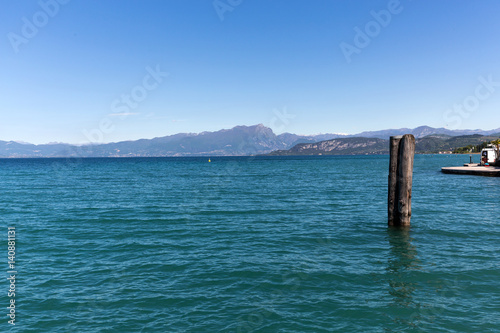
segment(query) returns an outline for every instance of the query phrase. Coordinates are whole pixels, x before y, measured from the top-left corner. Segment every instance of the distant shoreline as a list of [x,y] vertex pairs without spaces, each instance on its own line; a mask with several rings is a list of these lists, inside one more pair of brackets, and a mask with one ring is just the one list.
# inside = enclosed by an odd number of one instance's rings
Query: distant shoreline
[[[60,159],[72,160],[87,159],[87,160],[94,159],[148,159],[159,158],[180,159],[184,158],[201,159],[234,158],[236,157],[243,158],[259,158],[264,157],[264,158],[287,157],[327,157],[336,156],[340,157],[361,156],[389,156],[389,153],[383,153],[379,154],[320,154],[286,155],[273,155],[269,154],[249,155],[209,155],[187,156],[93,156],[80,157],[70,156],[57,156],[45,157],[41,156],[35,157],[0,157],[0,160],[8,160],[21,159],[25,160],[46,159],[51,159],[55,160]],[[448,153],[444,154],[442,153],[416,152],[415,155],[480,155],[480,153]]]

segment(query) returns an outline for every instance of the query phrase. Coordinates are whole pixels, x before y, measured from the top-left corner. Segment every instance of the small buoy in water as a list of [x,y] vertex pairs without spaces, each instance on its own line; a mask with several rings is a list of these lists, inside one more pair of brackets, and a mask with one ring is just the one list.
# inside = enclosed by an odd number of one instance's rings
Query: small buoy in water
[[210,158],[209,157],[208,162],[211,162]]

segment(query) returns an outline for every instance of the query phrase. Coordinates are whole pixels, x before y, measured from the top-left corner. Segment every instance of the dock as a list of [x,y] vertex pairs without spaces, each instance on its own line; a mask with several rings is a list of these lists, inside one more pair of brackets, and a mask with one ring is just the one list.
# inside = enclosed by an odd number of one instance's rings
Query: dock
[[458,167],[442,167],[441,170],[443,173],[450,174],[459,174],[472,175],[481,176],[496,177],[500,177],[500,167],[494,166],[482,166],[478,164],[464,164],[464,166]]

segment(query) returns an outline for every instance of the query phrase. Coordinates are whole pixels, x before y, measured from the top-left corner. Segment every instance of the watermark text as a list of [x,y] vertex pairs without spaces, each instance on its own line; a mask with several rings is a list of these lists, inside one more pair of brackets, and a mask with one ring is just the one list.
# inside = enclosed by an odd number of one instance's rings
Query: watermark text
[[7,317],[8,315],[8,323],[11,325],[15,325],[16,317],[16,298],[16,273],[17,275],[16,266],[16,246],[15,242],[16,240],[16,236],[15,227],[8,227],[8,265],[7,278],[9,285],[8,293],[9,303]]

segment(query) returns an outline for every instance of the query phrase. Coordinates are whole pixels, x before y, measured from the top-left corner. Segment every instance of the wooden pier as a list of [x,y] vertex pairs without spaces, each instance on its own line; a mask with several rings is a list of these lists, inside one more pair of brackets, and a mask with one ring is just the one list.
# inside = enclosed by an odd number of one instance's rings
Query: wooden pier
[[496,177],[500,177],[500,167],[492,166],[481,166],[478,164],[465,164],[464,166],[458,167],[442,167],[441,170],[443,173],[450,174],[459,174],[472,175],[481,176]]

